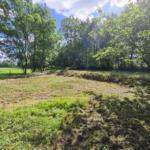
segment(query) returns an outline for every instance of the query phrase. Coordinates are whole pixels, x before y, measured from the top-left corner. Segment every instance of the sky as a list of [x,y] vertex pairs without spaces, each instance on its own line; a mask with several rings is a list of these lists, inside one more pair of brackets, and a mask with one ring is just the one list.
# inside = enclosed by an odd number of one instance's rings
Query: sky
[[[61,20],[65,18],[65,17],[72,16],[77,17],[83,20],[87,18],[87,15],[89,18],[93,18],[98,16],[98,14],[96,11],[97,8],[100,7],[107,13],[112,13],[110,12],[118,13],[120,12],[124,5],[126,5],[128,2],[128,0],[44,0],[44,1],[51,10],[51,15],[55,17],[56,19],[57,25],[57,29],[59,29]],[[42,1],[43,0],[33,0],[34,3],[38,3]],[[131,0],[134,2],[137,0]]]

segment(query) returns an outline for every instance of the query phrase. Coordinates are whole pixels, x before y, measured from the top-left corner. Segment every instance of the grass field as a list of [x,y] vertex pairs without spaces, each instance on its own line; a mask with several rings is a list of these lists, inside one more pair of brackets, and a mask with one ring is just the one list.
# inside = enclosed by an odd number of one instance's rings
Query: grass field
[[[10,76],[21,75],[23,74],[23,70],[18,68],[0,68],[0,78],[6,77]],[[29,69],[28,68],[27,73],[31,73],[31,70]]]
[[[123,84],[110,82],[111,80],[104,82],[90,79],[89,81],[78,74],[85,74],[85,72],[63,71],[49,71],[42,73],[33,73],[23,77],[25,78],[13,78],[0,80],[0,149],[25,149],[30,150],[34,149],[67,150],[76,150],[80,149],[87,150],[109,150],[126,149],[124,150],[139,149],[146,150],[150,149],[150,91],[148,86],[146,90],[140,86],[128,86]],[[146,75],[145,78],[149,79]]]

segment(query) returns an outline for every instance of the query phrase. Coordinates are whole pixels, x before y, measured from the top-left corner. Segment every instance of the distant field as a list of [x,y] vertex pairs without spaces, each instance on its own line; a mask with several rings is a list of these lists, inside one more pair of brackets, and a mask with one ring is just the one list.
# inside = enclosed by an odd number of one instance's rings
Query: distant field
[[[23,70],[19,68],[0,68],[0,78],[3,77],[13,75],[19,75],[23,74]],[[31,73],[31,70],[29,69],[28,68],[27,73]]]

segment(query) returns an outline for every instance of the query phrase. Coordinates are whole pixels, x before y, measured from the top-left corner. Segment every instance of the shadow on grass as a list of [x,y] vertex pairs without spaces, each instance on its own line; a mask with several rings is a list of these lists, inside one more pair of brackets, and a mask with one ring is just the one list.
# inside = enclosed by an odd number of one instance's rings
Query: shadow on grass
[[[93,100],[90,102],[91,106],[89,112],[84,113],[80,113],[76,116],[68,127],[68,133],[71,134],[68,139],[66,137],[66,142],[64,147],[67,149],[72,147],[73,149],[77,148],[82,149],[88,149],[92,148],[99,149],[113,150],[126,149],[146,150],[150,150],[150,89],[141,90],[143,89],[137,89],[136,96],[134,100],[129,100],[131,99],[125,97],[122,101],[118,96],[104,96],[101,94],[96,94],[91,91],[86,93],[86,94],[93,96]],[[79,134],[78,132],[73,138],[74,133],[74,129],[78,130]],[[68,134],[65,131],[64,135]],[[77,139],[74,141],[72,140]]]
[[12,74],[4,73],[0,73],[0,80],[9,79],[14,78],[18,77],[16,78],[21,78],[23,75],[23,73],[10,73]]
[[[12,74],[6,73],[0,73],[0,80],[11,79],[26,78],[34,77],[44,75],[39,72],[34,72],[36,73],[30,73],[25,75],[22,73],[10,73]],[[51,70],[47,72],[46,71],[46,75],[48,75],[55,74],[59,76],[64,75],[64,73],[67,71],[65,70]]]
[[[149,119],[150,113],[150,104],[146,101],[143,99],[146,97],[142,97],[131,102],[128,98],[126,98],[122,101],[120,101],[116,99],[111,98],[107,101],[100,99],[99,100],[101,104],[99,108],[98,107],[97,112],[101,114],[104,120],[108,125],[107,125],[111,130],[111,126],[113,126],[115,131],[113,135],[116,138],[118,147],[123,148],[132,147],[130,148],[139,149],[150,149],[150,129],[149,131],[150,123],[150,117]],[[108,129],[107,131],[108,135],[107,134],[108,138],[112,131]],[[111,139],[107,138],[110,139],[104,144],[111,144]]]
[[30,73],[25,75],[22,73],[14,73],[10,74],[12,75],[8,74],[2,73],[4,74],[0,74],[0,80],[13,79],[26,78],[34,77],[39,76],[39,75],[32,73]]

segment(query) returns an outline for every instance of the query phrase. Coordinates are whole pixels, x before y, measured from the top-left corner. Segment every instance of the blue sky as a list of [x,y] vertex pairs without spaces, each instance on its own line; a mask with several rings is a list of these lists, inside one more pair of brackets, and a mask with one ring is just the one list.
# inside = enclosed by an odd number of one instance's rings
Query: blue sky
[[[57,25],[57,29],[59,29],[61,20],[68,16],[74,16],[79,18],[83,20],[89,16],[89,18],[93,18],[98,16],[97,12],[96,14],[96,10],[98,7],[102,7],[103,10],[107,13],[112,13],[110,12],[119,13],[120,11],[123,7],[125,5],[128,3],[128,0],[44,0],[47,5],[47,6],[51,8],[51,13],[56,19]],[[41,0],[33,0],[34,3],[37,3],[43,1]],[[137,0],[131,0],[134,2]]]

